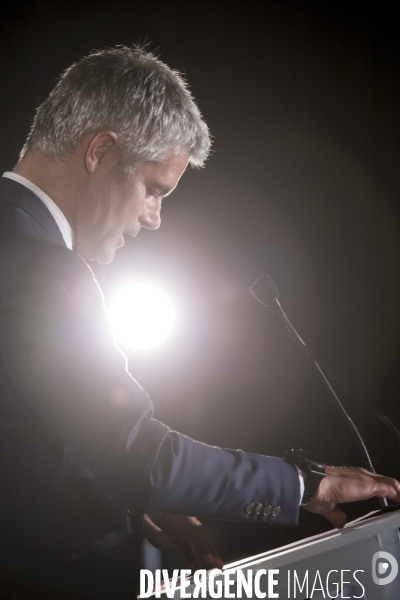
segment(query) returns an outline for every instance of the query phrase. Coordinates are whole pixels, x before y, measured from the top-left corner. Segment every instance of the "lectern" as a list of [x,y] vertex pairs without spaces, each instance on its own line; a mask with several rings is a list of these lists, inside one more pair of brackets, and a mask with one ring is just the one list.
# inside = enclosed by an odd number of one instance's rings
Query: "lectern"
[[[329,598],[356,598],[366,600],[400,600],[400,576],[397,571],[400,560],[400,511],[398,507],[375,512],[350,523],[342,530],[334,530],[296,542],[292,544],[227,565],[224,570],[232,573],[227,577],[223,572],[215,576],[209,573],[207,579],[207,597],[215,597],[216,582],[220,581],[219,585],[222,592],[221,598],[256,598],[265,593],[267,599],[271,597],[287,600],[294,598],[301,600],[309,599],[318,600]],[[238,595],[238,580],[248,582],[248,577],[254,581],[257,577],[257,596],[254,590],[247,597],[242,587],[242,596]],[[192,578],[183,592],[193,596],[195,584]],[[273,573],[274,584],[268,589],[268,572]],[[182,589],[177,589],[174,597],[181,598]]]

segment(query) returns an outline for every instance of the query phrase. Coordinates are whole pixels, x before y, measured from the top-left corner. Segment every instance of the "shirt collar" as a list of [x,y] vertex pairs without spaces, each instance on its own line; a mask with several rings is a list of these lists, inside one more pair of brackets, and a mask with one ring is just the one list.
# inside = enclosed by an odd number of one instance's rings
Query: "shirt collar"
[[42,190],[28,179],[20,175],[13,172],[5,172],[2,176],[14,180],[32,191],[46,206],[53,217],[62,235],[68,249],[73,250],[74,236],[71,226],[63,213],[50,197]]

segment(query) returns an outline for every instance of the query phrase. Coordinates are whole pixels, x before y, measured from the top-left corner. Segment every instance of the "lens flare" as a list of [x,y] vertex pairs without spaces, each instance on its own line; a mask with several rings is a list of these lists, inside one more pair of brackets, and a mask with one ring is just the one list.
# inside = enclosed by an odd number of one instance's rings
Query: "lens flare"
[[163,342],[171,332],[174,324],[174,313],[172,305],[169,299],[163,292],[152,285],[145,283],[134,283],[123,288],[116,294],[109,310],[111,324],[117,339],[131,348],[140,349],[146,349],[151,348]]

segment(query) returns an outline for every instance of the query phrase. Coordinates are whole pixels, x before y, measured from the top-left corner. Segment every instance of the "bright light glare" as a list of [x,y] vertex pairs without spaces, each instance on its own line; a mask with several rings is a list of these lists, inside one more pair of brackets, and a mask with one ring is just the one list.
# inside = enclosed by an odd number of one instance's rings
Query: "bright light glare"
[[164,341],[171,331],[174,323],[174,313],[171,302],[164,293],[151,285],[142,283],[135,283],[121,289],[115,297],[110,309],[110,319],[116,338],[130,347],[138,349],[147,349],[155,346]]

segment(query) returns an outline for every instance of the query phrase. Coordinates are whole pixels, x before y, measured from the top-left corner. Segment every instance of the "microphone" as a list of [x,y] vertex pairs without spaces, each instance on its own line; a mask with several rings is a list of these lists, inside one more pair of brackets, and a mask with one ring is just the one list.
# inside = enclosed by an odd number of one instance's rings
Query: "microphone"
[[258,278],[249,290],[258,301],[266,307],[272,306],[278,309],[278,313],[282,318],[289,332],[293,338],[301,343],[305,352],[310,352],[298,333],[290,322],[281,305],[278,299],[279,295],[279,292],[275,284],[270,275],[266,274]]
[[[292,338],[300,347],[303,352],[316,370],[334,401],[356,440],[357,444],[363,455],[367,468],[374,473],[376,472],[374,468],[368,451],[364,441],[357,427],[345,409],[342,403],[327,378],[321,364],[325,367],[328,375],[333,379],[338,381],[371,411],[397,438],[397,442],[400,443],[400,432],[392,422],[376,407],[371,402],[367,401],[341,376],[313,351],[309,349],[287,317],[279,301],[279,292],[271,277],[267,274],[258,278],[249,290],[256,299],[262,304],[267,307],[271,306],[276,309],[279,315],[282,319]],[[388,506],[387,499],[379,499],[381,504],[385,507]]]
[[273,281],[269,274],[259,277],[251,287],[249,291],[258,300],[266,307],[273,305],[274,301],[278,299],[279,295],[279,292]]

